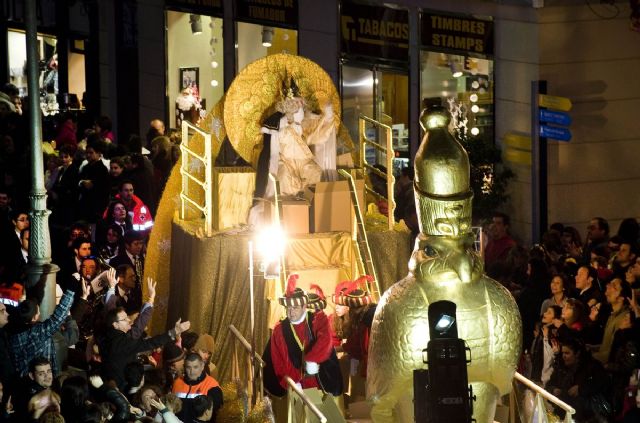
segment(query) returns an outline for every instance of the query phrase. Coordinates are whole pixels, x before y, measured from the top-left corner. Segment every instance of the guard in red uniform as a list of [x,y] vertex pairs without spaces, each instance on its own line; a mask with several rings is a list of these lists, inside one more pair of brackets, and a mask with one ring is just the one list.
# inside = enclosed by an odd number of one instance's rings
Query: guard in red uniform
[[341,290],[333,296],[333,300],[336,305],[348,306],[349,316],[344,329],[344,335],[346,339],[342,346],[343,351],[347,354],[350,363],[351,389],[351,398],[356,399],[364,396],[364,383],[367,373],[369,340],[371,327],[376,307],[366,285],[374,279],[370,276],[366,275],[356,280],[341,284]]
[[336,354],[332,344],[331,332],[327,316],[322,312],[312,312],[307,310],[307,305],[309,301],[307,294],[295,285],[299,275],[290,275],[284,297],[279,298],[279,303],[287,308],[287,317],[276,325],[263,355],[266,364],[265,373],[265,387],[272,395],[283,396],[286,392],[287,384],[285,379],[286,375],[303,388],[316,388],[336,396],[342,394],[343,388],[342,378]]

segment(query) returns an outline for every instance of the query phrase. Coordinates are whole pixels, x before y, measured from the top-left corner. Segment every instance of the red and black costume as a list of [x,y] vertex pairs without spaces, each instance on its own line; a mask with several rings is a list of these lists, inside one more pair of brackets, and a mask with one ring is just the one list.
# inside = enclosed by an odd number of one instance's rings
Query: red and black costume
[[[333,345],[328,319],[323,312],[312,313],[307,311],[306,319],[295,326],[287,319],[282,320],[275,326],[265,354],[267,365],[271,371],[265,370],[265,379],[269,377],[273,378],[268,385],[265,380],[265,384],[273,395],[283,394],[287,386],[285,377],[289,376],[294,382],[300,383],[303,389],[312,388],[319,388],[334,395],[340,395],[343,389],[342,378]],[[320,372],[316,375],[304,375],[305,361],[320,363]],[[271,389],[275,381],[283,390]]]
[[[342,377],[332,340],[331,330],[327,316],[321,311],[313,312],[307,311],[304,319],[299,324],[294,324],[287,318],[279,322],[275,327],[263,355],[266,365],[264,373],[265,387],[272,395],[281,396],[285,394],[288,386],[285,377],[290,377],[295,383],[300,383],[303,389],[312,388],[317,388],[337,396],[342,394],[343,388]],[[302,290],[296,288],[295,290],[287,290],[287,296],[280,301],[282,305],[308,304],[308,298]],[[305,362],[319,363],[319,374],[311,375],[305,374]]]

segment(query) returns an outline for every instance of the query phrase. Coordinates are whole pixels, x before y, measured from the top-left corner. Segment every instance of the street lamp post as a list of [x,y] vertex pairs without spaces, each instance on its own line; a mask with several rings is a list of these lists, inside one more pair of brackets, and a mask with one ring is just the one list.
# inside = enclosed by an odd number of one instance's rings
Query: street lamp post
[[27,52],[27,69],[29,116],[29,134],[31,150],[31,170],[32,188],[29,195],[31,206],[30,214],[31,218],[31,235],[29,247],[29,265],[27,271],[27,286],[31,287],[39,283],[44,283],[44,296],[40,305],[41,319],[45,319],[52,313],[55,306],[55,274],[59,269],[55,264],[51,263],[51,246],[48,221],[49,212],[46,208],[46,191],[44,185],[44,173],[42,143],[42,127],[39,97],[39,63],[37,31],[36,0],[25,0],[25,9],[26,42]]

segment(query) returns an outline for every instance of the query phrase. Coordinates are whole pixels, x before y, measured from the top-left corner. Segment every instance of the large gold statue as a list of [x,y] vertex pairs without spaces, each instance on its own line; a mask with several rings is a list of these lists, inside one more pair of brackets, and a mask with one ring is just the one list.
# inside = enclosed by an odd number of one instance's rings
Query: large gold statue
[[[443,109],[435,108],[421,117],[421,123],[426,132],[415,160],[415,199],[421,232],[409,264],[409,275],[391,287],[385,292],[377,308],[372,328],[368,370],[367,396],[373,406],[372,417],[374,422],[413,422],[413,370],[425,367],[422,352],[429,342],[428,307],[430,303],[441,300],[454,301],[457,306],[457,320],[459,337],[465,340],[470,348],[472,361],[468,368],[468,377],[477,398],[474,404],[474,417],[480,423],[493,421],[497,399],[509,391],[521,348],[522,328],[520,316],[514,299],[502,285],[484,275],[482,258],[473,250],[473,238],[471,230],[472,193],[469,183],[470,167],[467,153],[449,132],[450,115]],[[444,380],[434,383],[448,383]]]

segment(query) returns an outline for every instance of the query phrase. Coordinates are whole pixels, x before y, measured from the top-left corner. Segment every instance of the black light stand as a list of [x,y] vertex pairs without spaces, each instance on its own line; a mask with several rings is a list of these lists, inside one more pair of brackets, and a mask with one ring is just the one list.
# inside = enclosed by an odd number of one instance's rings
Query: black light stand
[[470,356],[470,350],[463,339],[458,338],[456,319],[456,304],[449,301],[440,301],[431,304],[428,309],[430,340],[427,347],[423,352],[423,358],[425,351],[427,358],[423,361],[428,365],[428,370],[422,369],[414,369],[414,418],[416,423],[468,423],[472,422],[474,396],[471,387],[468,383],[467,366],[471,361]]

